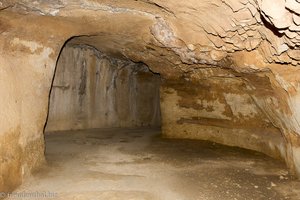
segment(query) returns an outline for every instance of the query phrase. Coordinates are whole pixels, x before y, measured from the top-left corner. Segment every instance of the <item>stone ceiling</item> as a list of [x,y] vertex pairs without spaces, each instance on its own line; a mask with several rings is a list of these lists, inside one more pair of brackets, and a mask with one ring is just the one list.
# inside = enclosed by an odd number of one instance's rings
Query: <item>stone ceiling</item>
[[155,20],[155,24],[151,26],[150,30],[157,42],[176,53],[184,63],[193,64],[209,64],[214,65],[218,62],[237,51],[247,51],[258,50],[262,56],[265,63],[289,63],[293,65],[298,65],[300,60],[299,51],[300,37],[299,33],[300,27],[300,3],[295,0],[238,0],[219,0],[211,1],[207,0],[201,1],[196,0],[182,1],[150,0],[130,1],[118,1],[78,0],[79,1],[70,0],[32,1],[26,0],[17,1],[7,0],[1,2],[1,10],[6,8],[16,10],[23,13],[32,13],[39,15],[60,16],[65,17],[76,16],[76,11],[80,10],[103,11],[114,13],[129,13],[146,16]]

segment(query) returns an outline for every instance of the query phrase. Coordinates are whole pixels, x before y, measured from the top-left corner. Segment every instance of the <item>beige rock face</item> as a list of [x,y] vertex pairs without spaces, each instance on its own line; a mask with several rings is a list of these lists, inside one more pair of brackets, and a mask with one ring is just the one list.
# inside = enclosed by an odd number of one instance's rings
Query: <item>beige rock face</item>
[[[160,74],[162,80],[161,93],[162,128],[164,136],[172,137],[202,139],[210,140],[229,145],[239,146],[260,151],[272,156],[284,159],[291,171],[299,176],[300,172],[300,102],[299,84],[300,80],[299,61],[299,2],[292,0],[287,1],[279,0],[274,1],[264,0],[207,0],[167,1],[157,0],[146,1],[78,0],[22,1],[6,0],[0,2],[0,92],[1,96],[0,151],[1,155],[0,172],[0,190],[11,190],[21,183],[23,178],[43,163],[43,130],[47,117],[49,96],[57,60],[63,44],[71,38],[74,45],[89,45],[113,59],[123,59],[146,64],[154,72]],[[74,123],[65,122],[58,127],[74,128]],[[126,81],[137,80],[138,77],[125,76]],[[139,66],[135,66],[122,72],[129,72]],[[89,117],[87,123],[95,124]],[[88,126],[81,124],[79,128]],[[53,112],[49,117],[54,117]],[[79,102],[73,101],[74,105]]]
[[[276,101],[272,94],[272,89],[266,87],[269,85],[267,76],[263,73],[254,75],[246,75],[242,77],[234,72],[220,69],[199,69],[195,78],[195,74],[191,74],[190,77],[180,81],[176,80],[170,81],[166,81],[161,90],[162,106],[162,116],[165,121],[162,127],[164,134],[171,137],[199,139],[203,139],[234,146],[238,146],[263,152],[273,157],[284,158],[286,154],[284,140],[279,129],[274,126],[265,112],[257,102],[261,99],[268,101]],[[256,83],[249,83],[255,79]],[[262,84],[265,87],[259,88]]]

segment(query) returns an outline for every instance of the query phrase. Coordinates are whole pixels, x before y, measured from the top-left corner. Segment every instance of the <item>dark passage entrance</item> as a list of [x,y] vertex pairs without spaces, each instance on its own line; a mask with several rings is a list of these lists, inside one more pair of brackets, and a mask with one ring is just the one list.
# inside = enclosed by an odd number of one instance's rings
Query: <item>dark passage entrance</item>
[[57,63],[57,67],[50,98],[49,115],[45,132],[61,130],[71,130],[110,127],[160,127],[160,109],[159,96],[160,76],[151,72],[145,64],[139,63],[135,63],[129,60],[124,60],[111,57],[90,46],[84,45],[77,45],[67,44],[63,49]]

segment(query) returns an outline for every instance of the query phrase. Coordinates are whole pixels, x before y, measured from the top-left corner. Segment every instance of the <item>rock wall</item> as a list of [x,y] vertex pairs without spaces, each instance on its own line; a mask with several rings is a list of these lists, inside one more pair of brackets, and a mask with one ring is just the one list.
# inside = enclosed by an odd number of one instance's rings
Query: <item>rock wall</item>
[[141,127],[146,126],[159,127],[161,122],[160,115],[159,86],[160,88],[160,76],[150,72],[148,67],[143,64],[134,63],[130,61],[126,61],[109,57],[93,48],[88,46],[73,46],[67,45],[62,51],[57,64],[55,75],[50,98],[50,103],[48,120],[46,128],[47,132],[51,131],[94,128],[111,127]]
[[275,126],[263,109],[257,103],[258,100],[266,100],[271,103],[277,100],[273,98],[273,91],[268,77],[268,73],[248,74],[237,73],[232,70],[218,68],[214,69],[209,68],[207,69],[201,69],[187,74],[179,80],[167,80],[162,84],[161,93],[161,101],[163,125],[162,124],[163,134],[170,137],[208,140],[232,146],[237,146],[262,152],[273,157],[281,159],[285,159],[286,153],[286,147],[284,139],[279,128]]

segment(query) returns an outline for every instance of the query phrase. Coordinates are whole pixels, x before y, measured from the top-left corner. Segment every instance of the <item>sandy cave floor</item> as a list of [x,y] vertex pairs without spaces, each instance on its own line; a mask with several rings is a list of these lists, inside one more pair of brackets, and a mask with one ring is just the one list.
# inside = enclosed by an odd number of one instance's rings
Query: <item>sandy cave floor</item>
[[12,199],[41,199],[82,200],[198,200],[270,199],[274,200],[281,199],[300,199],[300,182],[289,176],[286,168],[283,163],[256,152],[235,148],[228,147],[205,141],[199,141],[168,139],[161,139],[159,130],[151,129],[95,129],[91,130],[59,132],[52,134],[46,134],[46,153],[48,165],[28,180],[17,190],[14,194],[39,192],[47,195],[43,198],[8,198]]

